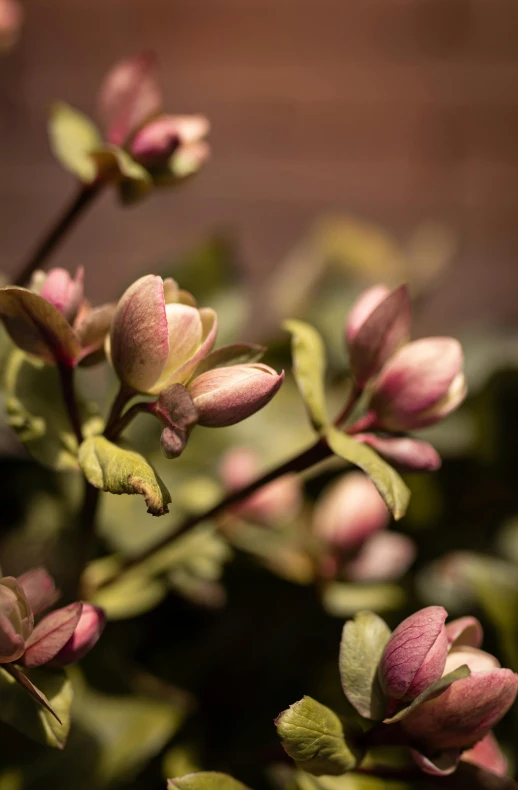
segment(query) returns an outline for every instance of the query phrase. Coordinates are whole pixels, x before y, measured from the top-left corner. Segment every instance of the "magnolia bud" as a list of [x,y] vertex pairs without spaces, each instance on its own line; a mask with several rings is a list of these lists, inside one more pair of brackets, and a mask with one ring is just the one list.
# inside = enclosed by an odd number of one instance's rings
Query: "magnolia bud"
[[428,443],[408,437],[389,437],[366,433],[364,434],[355,434],[355,439],[372,447],[375,451],[392,465],[399,469],[414,471],[435,471],[441,467],[441,458],[435,449]]
[[40,295],[57,308],[65,317],[69,323],[73,323],[84,300],[84,287],[83,283],[84,275],[84,271],[83,267],[79,267],[74,279],[64,268],[57,268],[51,269],[43,282],[41,286]]
[[51,661],[52,666],[57,667],[63,667],[78,661],[86,655],[94,646],[100,637],[105,626],[106,620],[103,609],[91,604],[83,603],[81,615],[72,635],[66,643]]
[[359,385],[363,385],[378,372],[385,363],[401,345],[408,341],[411,321],[410,306],[407,288],[403,286],[391,292],[384,285],[378,285],[364,292],[354,305],[348,319],[346,330],[346,338],[349,351],[351,370]]
[[280,387],[284,378],[284,372],[278,374],[271,368],[261,363],[243,364],[214,369],[203,373],[192,381],[188,386],[189,392],[198,411],[198,421],[200,425],[211,427],[225,427],[240,422],[261,409],[271,400]]
[[165,164],[172,154],[181,146],[196,143],[202,139],[209,132],[209,122],[204,116],[197,115],[189,116],[182,116],[164,115],[149,122],[137,132],[130,145],[130,152],[135,159],[149,166]]
[[[232,512],[246,520],[271,527],[281,525],[295,518],[302,505],[302,492],[300,478],[295,474],[287,474],[260,489],[252,495],[232,508]],[[241,447],[229,451],[223,458],[219,468],[221,478],[225,486],[231,491],[235,491],[246,486],[259,475],[259,458],[253,449]]]
[[508,762],[505,756],[502,752],[496,739],[492,733],[489,733],[470,750],[463,752],[461,760],[468,762],[492,772],[500,776],[506,776],[508,768]]
[[316,504],[313,515],[313,533],[334,549],[341,552],[355,551],[370,535],[387,527],[389,519],[388,511],[374,485],[366,476],[359,472],[351,472],[341,477],[323,492]]
[[414,542],[408,537],[399,533],[387,531],[372,534],[360,548],[356,557],[348,562],[345,569],[347,577],[350,581],[359,582],[385,582],[399,579],[406,571],[414,560],[416,555],[416,548]]
[[5,577],[0,580],[0,664],[15,661],[21,657],[25,648],[25,642],[32,633],[34,622],[34,616],[22,587],[14,577]]
[[382,689],[390,701],[411,701],[442,676],[447,656],[448,642],[444,623],[447,616],[446,610],[439,606],[431,606],[421,610],[407,618],[396,628],[386,646],[381,658],[379,668],[379,677]]
[[434,423],[446,416],[460,404],[466,395],[466,382],[462,371],[463,363],[462,348],[456,339],[439,337],[420,340],[407,344],[392,357],[382,370],[376,382],[370,406],[375,414],[378,425],[391,431],[406,431],[421,428]]
[[160,277],[149,275],[141,278],[131,285],[122,296],[117,306],[111,327],[108,352],[112,363],[120,379],[127,387],[143,393],[156,394],[176,383],[186,383],[199,363],[210,351],[215,341],[217,322],[215,311],[208,309],[199,309],[192,305],[179,302],[184,296],[172,281],[164,283]]

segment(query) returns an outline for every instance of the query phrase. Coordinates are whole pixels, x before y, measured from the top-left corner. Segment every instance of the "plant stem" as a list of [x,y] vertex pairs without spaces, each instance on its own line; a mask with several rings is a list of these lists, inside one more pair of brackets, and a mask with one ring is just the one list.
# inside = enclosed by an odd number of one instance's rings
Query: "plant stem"
[[59,364],[58,369],[60,377],[63,396],[73,430],[79,446],[83,440],[81,423],[74,388],[74,368],[63,364]]
[[96,519],[101,491],[93,486],[85,479],[85,486],[83,500],[78,519],[79,534],[78,537],[78,550],[76,556],[76,573],[74,577],[75,589],[72,596],[72,601],[80,597],[81,575],[92,553],[92,546],[95,536]]
[[36,269],[40,268],[74,225],[85,210],[101,192],[105,184],[101,179],[90,184],[82,184],[74,197],[49,231],[41,240],[19,272],[13,283],[19,286],[27,283]]
[[222,513],[230,507],[249,497],[259,489],[286,474],[301,472],[331,456],[332,452],[324,438],[320,438],[317,442],[296,456],[281,464],[246,486],[225,496],[221,501],[203,513],[190,516],[176,529],[172,535],[168,535],[137,557],[127,560],[117,572],[116,574],[100,583],[96,589],[100,589],[115,582],[130,570],[143,563],[155,553],[167,547],[171,542],[176,540],[192,528],[203,521],[208,520]]
[[363,393],[363,387],[361,387],[355,383],[343,409],[334,421],[334,426],[339,427],[348,419]]
[[138,402],[132,406],[121,416],[111,422],[110,427],[107,426],[104,432],[104,436],[112,441],[116,441],[120,434],[139,413],[153,413],[152,407],[154,403],[150,402]]
[[[121,415],[124,408],[129,401],[136,393],[132,390],[121,384],[118,392],[112,404],[106,423],[104,432],[104,436],[108,438],[114,438],[116,432],[115,429],[119,422],[124,419]],[[124,428],[126,423],[124,423]]]

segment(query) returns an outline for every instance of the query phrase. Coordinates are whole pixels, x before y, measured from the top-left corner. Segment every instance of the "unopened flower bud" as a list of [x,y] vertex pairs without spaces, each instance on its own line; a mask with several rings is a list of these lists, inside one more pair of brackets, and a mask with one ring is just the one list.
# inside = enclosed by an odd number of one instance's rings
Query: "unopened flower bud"
[[242,421],[261,409],[271,400],[280,387],[284,378],[284,373],[278,374],[271,368],[261,363],[228,366],[210,370],[195,378],[188,386],[189,392],[198,411],[198,421],[200,425],[211,427],[225,427]]
[[363,385],[374,376],[401,345],[409,340],[411,318],[409,296],[405,285],[391,292],[386,286],[378,285],[364,292],[355,303],[348,318],[346,329],[346,337],[349,353],[351,370],[359,385]]
[[0,580],[0,664],[15,661],[21,657],[25,648],[25,642],[31,634],[34,626],[34,616],[22,587],[14,577],[5,577]]
[[345,568],[347,578],[354,582],[385,582],[399,579],[407,570],[416,557],[416,548],[414,542],[407,536],[396,532],[384,531],[371,535],[360,548],[358,554],[348,562]]
[[198,412],[186,388],[180,384],[175,384],[161,392],[157,401],[151,406],[151,410],[165,426],[161,436],[161,444],[167,458],[177,458],[183,451],[187,442],[190,432],[198,420]]
[[466,384],[463,372],[463,358],[461,345],[454,338],[438,337],[415,341],[405,346],[392,357],[382,370],[376,382],[370,406],[376,416],[377,424],[384,428],[394,431],[406,431],[421,428],[435,423],[457,408],[466,395]]
[[50,270],[41,285],[40,295],[57,308],[65,317],[69,323],[73,323],[84,300],[84,272],[83,267],[79,267],[74,278],[64,268],[55,268]]
[[376,452],[393,466],[401,470],[418,471],[435,471],[441,467],[441,458],[433,446],[426,442],[408,437],[379,436],[374,434],[364,433],[355,435],[355,439],[373,448]]
[[86,655],[94,646],[100,637],[105,626],[106,620],[103,609],[91,604],[84,603],[79,621],[71,637],[52,660],[51,664],[55,667],[63,667],[78,661]]
[[21,4],[16,0],[0,0],[0,51],[7,50],[11,48],[17,41],[23,20],[23,12]]
[[[232,512],[246,520],[267,526],[273,527],[284,524],[294,518],[300,510],[302,503],[302,492],[300,479],[296,474],[292,473],[283,476],[263,487],[249,497],[232,508]],[[235,491],[246,486],[259,475],[259,458],[252,448],[241,447],[230,450],[223,458],[219,468],[221,479],[228,490]]]
[[499,776],[506,776],[508,768],[508,762],[493,734],[489,733],[471,749],[462,753],[461,760],[470,763],[490,771]]
[[446,610],[439,606],[430,606],[419,611],[404,620],[393,632],[380,660],[379,675],[381,686],[390,703],[411,701],[442,676],[447,657],[448,641],[445,628]]
[[351,472],[341,477],[323,492],[315,507],[313,517],[313,533],[334,550],[342,552],[354,551],[371,535],[387,526],[389,519],[388,511],[374,485],[365,475],[359,472]]
[[137,161],[149,166],[165,164],[175,150],[183,146],[199,142],[209,132],[209,124],[207,119],[201,115],[183,116],[163,115],[147,123],[137,132],[130,145],[130,152]]
[[149,275],[141,278],[128,288],[119,301],[112,323],[108,352],[118,376],[127,387],[143,393],[156,394],[176,383],[186,383],[199,363],[211,350],[215,340],[217,325],[216,313],[209,308],[199,309],[193,305],[192,296],[188,305],[184,296],[173,281],[163,282],[161,277]]

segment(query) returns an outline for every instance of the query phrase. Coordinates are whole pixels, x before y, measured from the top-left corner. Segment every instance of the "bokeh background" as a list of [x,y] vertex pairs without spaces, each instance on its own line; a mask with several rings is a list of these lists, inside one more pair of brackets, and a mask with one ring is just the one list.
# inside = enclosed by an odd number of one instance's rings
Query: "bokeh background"
[[454,230],[460,242],[454,265],[427,306],[423,319],[426,329],[440,321],[444,332],[461,321],[481,318],[516,319],[516,281],[518,174],[518,53],[515,0],[163,0],[27,0],[25,25],[18,46],[0,63],[0,208],[2,219],[1,269],[12,272],[73,190],[70,176],[62,171],[49,152],[45,131],[47,108],[54,99],[65,99],[88,113],[95,112],[95,95],[104,72],[119,58],[143,49],[155,49],[161,61],[167,109],[182,112],[204,112],[212,121],[213,160],[200,176],[183,192],[157,195],[133,209],[120,210],[110,194],[103,198],[60,251],[54,262],[70,267],[88,266],[90,294],[99,298],[117,295],[120,283],[166,255],[185,249],[200,233],[216,227],[237,231],[243,262],[255,278],[275,265],[318,215],[328,211],[353,213],[403,236],[422,220],[438,220]]

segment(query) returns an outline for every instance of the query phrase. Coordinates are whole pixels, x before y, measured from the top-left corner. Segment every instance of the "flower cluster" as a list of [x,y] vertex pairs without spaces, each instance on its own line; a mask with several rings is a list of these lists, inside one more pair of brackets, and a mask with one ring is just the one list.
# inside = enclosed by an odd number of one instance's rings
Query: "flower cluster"
[[349,353],[351,371],[360,392],[369,384],[368,414],[355,427],[356,438],[371,446],[391,463],[403,468],[432,470],[440,466],[440,459],[435,450],[427,443],[399,435],[434,424],[455,410],[466,396],[462,348],[457,340],[447,337],[433,337],[409,342],[411,320],[409,297],[405,285],[390,292],[385,286],[378,285],[363,293],[353,307],[346,326],[346,341]]
[[59,596],[52,579],[43,568],[35,568],[17,578],[8,576],[0,579],[0,664],[10,664],[16,662],[28,668],[43,666],[62,667],[78,661],[95,646],[104,628],[105,618],[102,609],[87,603],[76,602],[47,614],[35,626],[35,619],[54,604]]

